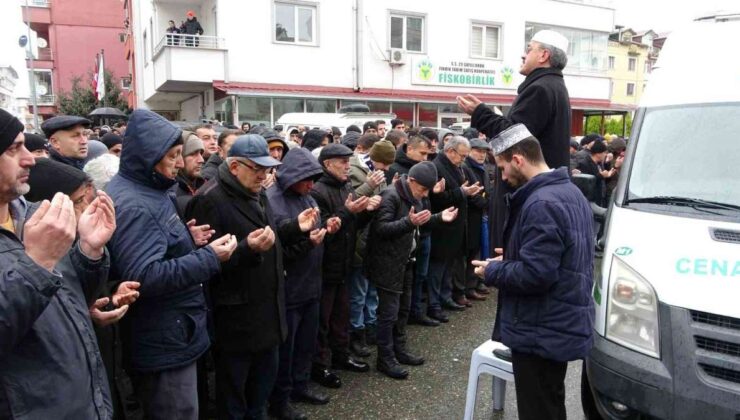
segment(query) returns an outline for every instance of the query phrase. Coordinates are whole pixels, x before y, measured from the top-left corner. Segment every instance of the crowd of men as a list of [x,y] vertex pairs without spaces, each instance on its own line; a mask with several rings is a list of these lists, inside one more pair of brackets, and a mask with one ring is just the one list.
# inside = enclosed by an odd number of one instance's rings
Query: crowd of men
[[[462,311],[488,298],[490,285],[497,287],[499,303],[494,337],[513,350],[499,356],[513,360],[521,418],[557,418],[564,414],[562,385],[566,361],[584,358],[590,346],[593,305],[590,298],[594,244],[590,206],[569,178],[570,107],[557,59],[564,49],[560,34],[536,34],[523,60],[526,80],[508,118],[497,115],[471,95],[458,98],[459,107],[472,115],[473,127],[460,136],[448,130],[408,130],[402,120],[366,122],[363,127],[327,128],[250,126],[218,132],[209,124],[182,130],[152,111],[134,110],[128,121],[90,141],[90,120],[62,115],[43,122],[43,136],[23,132],[23,125],[5,111],[0,111],[0,390],[0,418],[126,418],[127,410],[138,405],[147,419],[208,418],[209,400],[215,399],[216,417],[224,419],[263,418],[306,419],[293,403],[327,404],[330,400],[318,387],[341,388],[340,371],[367,372],[374,345],[376,370],[401,381],[426,359],[407,343],[407,323],[436,328],[449,321],[449,311]],[[624,159],[618,154],[610,168],[602,168],[604,147],[598,138],[586,148],[590,161],[577,156],[575,169],[609,180]],[[535,92],[554,90],[548,110],[526,88],[539,84]],[[132,396],[119,386],[124,371],[134,387]],[[209,372],[215,370],[215,395],[209,395]],[[541,407],[522,407],[539,399]]]

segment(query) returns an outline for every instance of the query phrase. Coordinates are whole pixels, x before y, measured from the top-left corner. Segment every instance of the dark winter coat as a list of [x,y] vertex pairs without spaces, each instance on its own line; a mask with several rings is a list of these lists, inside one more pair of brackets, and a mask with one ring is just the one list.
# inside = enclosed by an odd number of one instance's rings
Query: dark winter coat
[[[377,213],[370,224],[366,258],[364,270],[367,277],[376,287],[390,292],[401,293],[403,289],[404,274],[408,263],[419,240],[419,230],[411,222],[408,216],[412,205],[417,213],[423,210],[422,202],[415,199],[409,189],[407,176],[403,175],[399,180],[381,193],[382,200]],[[428,224],[437,225],[442,221],[440,213],[433,215]]]
[[[100,261],[92,261],[83,255],[76,243],[51,273],[28,257],[20,237],[0,227],[0,418],[45,419],[59,418],[110,419],[113,414],[108,383],[88,309],[108,275],[109,259],[107,254]],[[36,207],[19,198],[9,204],[16,232],[23,232],[23,225],[31,216]]]
[[[283,245],[301,235],[297,219],[278,227],[270,204],[264,192],[257,194],[249,192],[229,170],[228,166],[220,165],[218,177],[203,187],[189,203],[186,213],[189,218],[194,218],[201,224],[209,224],[214,231],[214,239],[230,233],[240,239],[237,248],[227,262],[222,263],[221,274],[212,279],[211,294],[214,303],[216,346],[227,351],[254,352],[264,351],[278,345],[286,338],[285,301],[283,255]],[[275,233],[275,243],[267,252],[257,253],[248,246],[247,237],[252,231],[269,226]]]
[[605,205],[605,191],[606,187],[605,180],[601,173],[602,168],[592,159],[592,155],[589,153],[583,155],[577,156],[576,163],[576,169],[585,174],[593,175],[596,179],[594,192],[595,204],[604,207]]
[[181,174],[176,177],[177,186],[175,190],[176,200],[176,205],[178,213],[181,217],[184,217],[186,207],[191,198],[193,197],[198,189],[204,185],[205,181],[204,179],[199,177],[192,181]]
[[534,70],[527,76],[518,89],[518,96],[514,101],[506,117],[498,116],[484,104],[479,105],[472,114],[471,126],[486,134],[487,138],[493,138],[505,129],[517,123],[523,123],[533,135],[539,140],[546,163],[552,168],[568,166],[570,161],[569,152],[571,121],[571,111],[569,95],[561,71],[553,68],[539,68]]
[[204,31],[202,27],[195,16],[192,20],[185,20],[182,24],[180,28],[180,33],[184,34],[193,35],[197,34],[202,35]]
[[152,111],[135,110],[129,122],[118,174],[111,180],[106,189],[116,205],[117,228],[109,244],[116,279],[140,281],[140,298],[129,310],[121,325],[125,362],[131,369],[142,372],[158,371],[186,366],[194,362],[210,346],[206,325],[207,308],[201,284],[218,273],[221,267],[215,253],[210,247],[196,249],[189,231],[176,212],[174,189],[175,181],[164,177],[153,169],[181,134],[181,130]]
[[205,163],[201,171],[201,177],[206,181],[210,180],[216,177],[218,173],[218,167],[224,161],[218,153],[213,153]]
[[[293,222],[301,212],[309,208],[316,208],[317,204],[310,194],[299,195],[289,188],[298,182],[308,178],[317,178],[323,174],[323,170],[316,158],[305,148],[295,148],[285,155],[283,163],[278,169],[277,180],[267,191],[267,197],[274,214],[275,221],[279,225]],[[314,246],[308,237],[304,236],[293,245],[284,247],[285,285],[286,306],[296,306],[311,300],[319,300],[321,293],[321,266],[323,254],[323,243],[319,246]]]
[[[406,153],[407,145],[405,144],[397,150],[395,160],[386,173],[387,184],[391,185],[393,177],[397,174],[400,176],[408,173],[413,166],[419,162],[409,158]],[[428,237],[431,233],[431,226],[428,222],[420,227],[420,234],[422,238]],[[431,210],[431,204],[428,197],[424,197],[422,200],[423,209]]]
[[353,193],[350,181],[340,181],[325,170],[323,174],[315,184],[311,192],[312,196],[317,203],[321,213],[322,225],[330,218],[336,216],[341,219],[341,229],[333,235],[327,234],[324,239],[324,256],[322,264],[323,276],[323,281],[330,284],[340,284],[346,282],[354,260],[357,231],[366,225],[370,218],[366,211],[358,215],[351,213],[344,204],[348,196]]
[[592,299],[594,243],[592,231],[592,214],[589,204],[575,185],[571,183],[567,169],[562,168],[536,176],[517,190],[510,198],[510,212],[505,231],[504,261],[490,263],[485,272],[485,283],[499,289],[501,309],[496,319],[494,338],[518,352],[534,354],[554,361],[568,361],[584,358],[592,347],[593,337],[594,308]]
[[468,197],[468,210],[467,227],[468,231],[467,240],[467,250],[471,251],[480,249],[480,234],[482,223],[482,219],[484,215],[488,216],[490,214],[491,198],[493,191],[488,172],[488,168],[483,165],[479,164],[468,156],[463,164],[463,167],[470,178],[470,185],[479,182],[484,188],[482,192],[474,196]]
[[76,168],[83,171],[84,166],[87,161],[86,159],[79,159],[67,157],[63,156],[53,148],[49,148],[49,158],[53,160]]
[[431,258],[442,260],[452,257],[462,256],[466,254],[467,216],[467,198],[460,187],[467,180],[463,169],[454,165],[443,152],[438,154],[434,161],[438,174],[438,178],[445,178],[445,190],[438,194],[430,193],[431,209],[433,213],[438,213],[449,207],[458,207],[458,215],[454,222],[436,225],[432,230],[431,239],[432,243],[431,252]]

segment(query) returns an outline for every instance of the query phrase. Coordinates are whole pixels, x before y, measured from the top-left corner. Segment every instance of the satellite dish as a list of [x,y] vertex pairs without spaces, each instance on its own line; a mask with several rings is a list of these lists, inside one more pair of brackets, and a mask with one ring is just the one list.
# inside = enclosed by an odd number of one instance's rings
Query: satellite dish
[[47,87],[43,85],[38,85],[36,86],[37,94],[40,95],[46,95],[48,92]]
[[40,48],[46,48],[48,45],[47,41],[43,38],[39,38],[41,37],[37,38],[37,46]]
[[19,39],[19,45],[20,47],[24,47],[27,45],[28,41],[28,37],[25,35],[21,35]]

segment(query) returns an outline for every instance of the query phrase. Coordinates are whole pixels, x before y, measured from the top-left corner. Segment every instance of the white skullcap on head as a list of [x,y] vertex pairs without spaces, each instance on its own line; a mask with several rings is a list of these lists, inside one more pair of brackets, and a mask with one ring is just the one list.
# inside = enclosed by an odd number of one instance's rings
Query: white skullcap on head
[[501,132],[491,140],[491,144],[494,155],[498,155],[523,140],[533,136],[524,124],[516,124]]
[[542,30],[533,35],[532,41],[534,41],[545,44],[548,44],[561,50],[566,54],[568,50],[568,39],[560,33],[550,30]]

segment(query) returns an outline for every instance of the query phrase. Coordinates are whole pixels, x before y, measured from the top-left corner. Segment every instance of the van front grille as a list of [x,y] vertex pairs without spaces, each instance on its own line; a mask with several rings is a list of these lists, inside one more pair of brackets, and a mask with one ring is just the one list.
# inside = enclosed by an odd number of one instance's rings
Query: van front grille
[[699,363],[699,365],[704,371],[708,375],[720,379],[731,382],[740,384],[740,372],[733,370],[707,364]]
[[720,327],[733,329],[740,330],[740,319],[697,311],[690,311],[691,315],[693,321],[699,323],[707,324]]
[[712,238],[716,241],[740,244],[740,232],[736,231],[720,229],[712,229],[711,234]]
[[697,348],[711,352],[724,354],[736,357],[740,357],[740,345],[720,340],[699,336],[695,336]]

